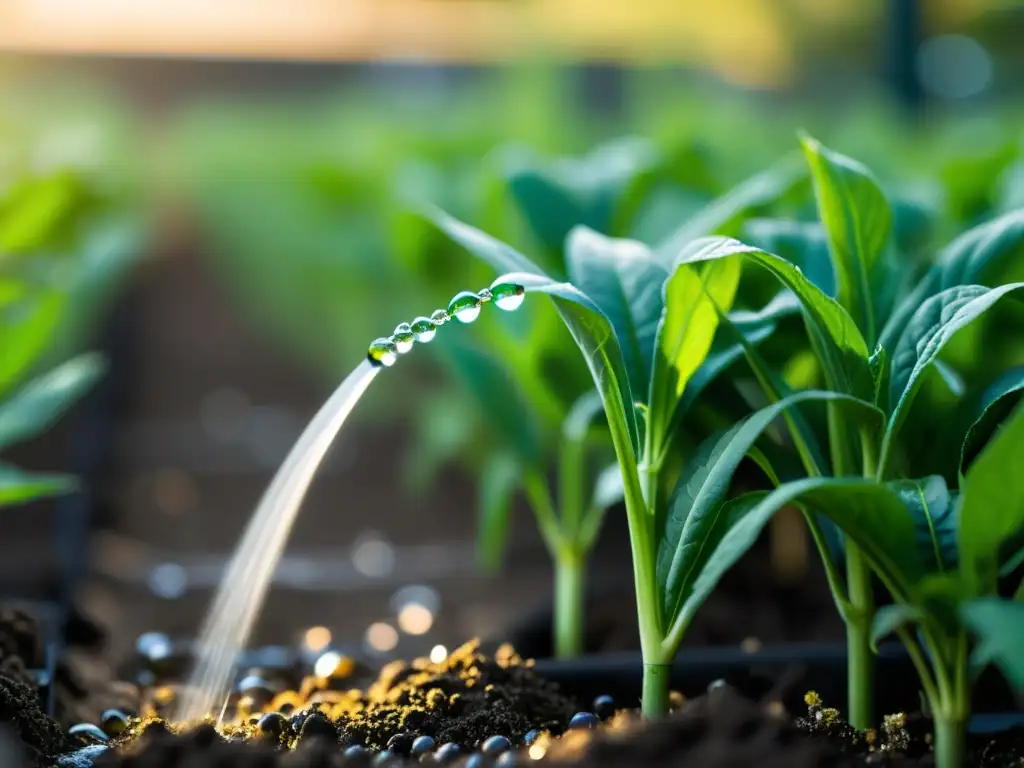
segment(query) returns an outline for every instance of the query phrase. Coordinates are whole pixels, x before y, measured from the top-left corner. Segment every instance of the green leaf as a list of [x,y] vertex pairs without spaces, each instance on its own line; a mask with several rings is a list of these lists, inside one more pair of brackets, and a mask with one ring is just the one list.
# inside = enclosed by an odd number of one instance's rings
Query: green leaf
[[892,214],[888,203],[878,184],[866,167],[854,160],[828,149],[809,136],[802,136],[801,141],[814,184],[819,216],[827,235],[830,249],[834,259],[838,301],[854,318],[859,328],[863,330],[869,343],[873,343],[875,336],[875,319],[871,288],[873,271],[888,241],[892,225]]
[[528,258],[510,246],[471,226],[457,220],[439,209],[431,207],[424,210],[424,215],[455,242],[499,272],[522,272],[545,277],[544,271]]
[[0,449],[35,436],[48,429],[62,416],[69,407],[87,391],[104,372],[105,364],[99,355],[89,353],[76,357],[28,383],[0,406]]
[[792,190],[806,178],[806,171],[792,158],[788,158],[746,180],[724,195],[713,201],[669,235],[656,248],[656,257],[663,265],[670,266],[674,264],[679,254],[694,240],[712,235],[737,236],[744,220],[756,210],[774,202]]
[[8,464],[0,464],[0,506],[11,506],[50,496],[62,495],[75,491],[78,486],[75,478],[67,475],[30,473]]
[[663,447],[689,380],[705,361],[712,345],[719,322],[719,311],[729,311],[739,284],[740,264],[738,259],[711,262],[705,266],[678,265],[664,286],[665,306],[657,331],[657,346],[654,358],[649,401],[649,427],[652,432],[651,446],[655,452],[654,460]]
[[891,411],[882,452],[883,459],[887,457],[921,382],[922,373],[936,358],[947,342],[959,331],[981,316],[1003,296],[1019,288],[1024,287],[1024,283],[1014,283],[991,289],[980,286],[959,286],[947,289],[926,300],[912,316],[895,347],[892,358],[889,386],[889,404]]
[[713,437],[703,443],[680,477],[665,520],[657,555],[657,579],[662,588],[664,617],[670,619],[676,616],[699,570],[708,537],[716,530],[721,500],[727,491],[736,469],[766,428],[789,408],[803,401],[828,401],[846,404],[866,414],[873,421],[880,421],[882,415],[870,404],[842,394],[812,390],[794,394],[751,415],[720,436]]
[[562,427],[563,438],[569,441],[581,443],[586,439],[587,433],[595,419],[603,412],[603,404],[600,394],[595,390],[590,390],[578,398],[571,408],[564,421]]
[[871,398],[873,389],[866,342],[850,316],[836,300],[830,298],[806,278],[798,268],[781,258],[728,238],[710,238],[692,243],[679,258],[683,263],[691,263],[726,258],[745,258],[767,269],[787,288],[793,292],[801,306],[812,347],[821,362],[828,386],[835,391],[842,392],[864,399]]
[[640,453],[640,438],[632,393],[620,350],[611,323],[592,300],[572,285],[565,283],[558,283],[546,277],[524,273],[513,273],[500,279],[523,285],[527,292],[548,294],[582,353],[603,403],[610,430],[614,440],[616,435],[623,437],[632,450],[635,458]]
[[1017,693],[1024,689],[1024,641],[1024,603],[992,598],[972,600],[961,608],[963,619],[977,636],[979,641],[972,654],[972,667],[979,669],[991,664],[996,665]]
[[959,467],[959,472],[965,472],[969,464],[996,430],[1000,424],[1012,411],[1021,398],[1021,394],[1024,389],[1024,366],[1017,366],[1005,372],[994,381],[982,392],[978,402],[972,404],[972,422],[963,439]]
[[1001,546],[1024,530],[1024,474],[1020,470],[1024,463],[1024,406],[1019,406],[971,466],[962,484],[958,510],[960,567],[973,593],[980,596],[993,594],[997,586]]
[[871,626],[871,640],[872,648],[877,652],[878,643],[882,640],[908,624],[920,622],[924,614],[919,606],[899,603],[882,606],[877,609]]
[[500,567],[508,539],[509,515],[513,496],[519,484],[522,469],[513,458],[505,454],[498,453],[487,460],[481,472],[478,488],[478,507],[479,513],[477,551],[483,565],[488,570],[495,571]]
[[781,257],[799,268],[813,284],[825,294],[834,298],[836,292],[834,268],[829,250],[828,240],[821,224],[817,222],[805,222],[786,219],[752,219],[746,223],[744,230],[744,241],[763,250]]
[[653,259],[646,246],[636,241],[609,238],[585,227],[575,227],[569,235],[566,245],[566,261],[570,281],[596,304],[610,321],[617,337],[633,393],[641,395],[649,391],[649,379],[654,357],[655,341],[663,308],[662,289],[669,273]]
[[933,572],[954,571],[957,567],[957,520],[954,501],[951,497],[945,481],[941,476],[931,476],[918,480],[900,480],[886,483],[899,496],[915,523],[918,545],[926,569]]
[[613,463],[600,472],[595,482],[592,503],[592,508],[603,510],[621,502],[624,497],[624,488],[621,470],[617,463]]
[[452,336],[437,348],[438,353],[475,400],[483,422],[491,429],[495,437],[512,452],[523,466],[537,467],[541,465],[541,451],[539,430],[531,412],[517,388],[504,369],[495,358],[466,341]]
[[1007,264],[1015,263],[1024,252],[1024,210],[1017,210],[999,217],[967,231],[948,245],[938,257],[935,264],[920,281],[913,291],[901,302],[887,323],[879,341],[890,352],[912,316],[925,300],[942,290],[969,284],[989,284],[993,275],[998,275]]
[[24,376],[46,350],[51,343],[66,303],[66,293],[54,290],[46,290],[27,299],[7,306],[0,310],[0,349],[4,350],[0,358],[0,395],[4,394]]
[[861,479],[809,478],[784,484],[769,493],[754,493],[714,507],[687,524],[681,532],[675,551],[681,553],[669,575],[677,578],[662,582],[662,572],[659,568],[659,580],[676,599],[669,604],[677,607],[665,614],[674,628],[672,635],[677,637],[722,577],[750,547],[773,515],[788,505],[800,505],[826,517],[842,529],[847,536],[861,547],[865,555],[887,583],[893,585],[898,593],[907,593],[921,571],[913,546],[906,543],[913,540],[913,525],[896,495],[881,484]]

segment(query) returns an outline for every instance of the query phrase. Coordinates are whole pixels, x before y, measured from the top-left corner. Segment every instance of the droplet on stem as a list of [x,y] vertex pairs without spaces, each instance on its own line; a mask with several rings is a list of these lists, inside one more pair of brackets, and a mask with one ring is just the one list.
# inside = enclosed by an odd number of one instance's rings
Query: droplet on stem
[[369,346],[367,356],[368,360],[375,366],[380,367],[390,367],[396,362],[398,351],[396,345],[388,338],[382,337],[373,341]]
[[524,300],[525,296],[525,288],[521,285],[513,283],[503,282],[499,279],[490,288],[495,305],[499,308],[506,311],[512,311],[520,307]]
[[463,323],[471,323],[480,315],[481,302],[477,294],[469,291],[462,291],[455,296],[448,305],[448,314]]
[[436,325],[431,319],[424,317],[417,317],[411,324],[411,329],[415,337],[417,342],[426,343],[432,340],[436,333]]
[[412,349],[415,337],[409,323],[400,323],[395,329],[390,339],[394,343],[399,354],[404,354]]
[[443,309],[438,309],[433,312],[430,318],[431,322],[436,326],[441,326],[450,320],[450,317],[447,311]]

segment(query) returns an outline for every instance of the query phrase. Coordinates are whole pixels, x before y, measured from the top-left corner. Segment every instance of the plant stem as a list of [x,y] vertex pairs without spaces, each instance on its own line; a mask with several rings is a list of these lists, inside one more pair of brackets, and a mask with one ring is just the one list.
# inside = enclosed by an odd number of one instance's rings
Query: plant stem
[[670,665],[644,663],[643,674],[641,711],[643,716],[647,718],[667,716],[669,709],[669,701]]
[[934,751],[936,768],[962,768],[964,764],[965,752],[966,716],[955,712],[951,713],[943,711],[933,713],[934,735]]
[[871,574],[860,550],[853,542],[846,539],[847,584],[849,601],[848,615],[844,617],[847,627],[848,679],[848,722],[858,730],[865,730],[874,726],[873,692],[875,658],[871,645],[871,624],[874,613],[874,602],[871,583]]
[[555,561],[554,653],[557,658],[571,658],[581,655],[583,650],[583,606],[585,571],[584,566],[584,558],[572,549],[564,549],[557,554]]

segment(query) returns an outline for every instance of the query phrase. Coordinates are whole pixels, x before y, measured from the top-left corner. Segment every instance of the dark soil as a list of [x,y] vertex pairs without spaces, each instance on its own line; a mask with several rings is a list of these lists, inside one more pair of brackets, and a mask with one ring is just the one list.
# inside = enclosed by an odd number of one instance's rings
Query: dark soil
[[21,755],[29,766],[52,766],[56,756],[67,750],[62,728],[41,710],[37,689],[23,680],[5,675],[0,675],[0,727],[4,727],[21,742]]
[[45,649],[41,631],[37,621],[30,613],[16,606],[0,606],[0,673],[30,683],[34,680],[28,671],[42,668],[45,664]]

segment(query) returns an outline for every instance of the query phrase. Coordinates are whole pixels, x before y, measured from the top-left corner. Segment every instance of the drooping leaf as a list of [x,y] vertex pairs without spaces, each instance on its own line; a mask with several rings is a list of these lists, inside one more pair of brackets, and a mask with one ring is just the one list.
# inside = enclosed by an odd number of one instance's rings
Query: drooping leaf
[[691,263],[726,258],[745,258],[769,270],[800,302],[812,347],[821,362],[827,383],[831,389],[865,399],[872,397],[872,381],[868,361],[868,347],[863,337],[850,316],[835,300],[830,298],[806,278],[798,268],[781,258],[728,238],[710,238],[692,243],[680,257],[682,263]]
[[655,340],[663,307],[662,289],[669,273],[654,259],[645,245],[635,241],[609,238],[585,227],[576,227],[570,232],[566,245],[566,264],[570,281],[593,301],[610,321],[616,335],[633,392],[642,397],[649,389],[649,379],[654,358]]
[[979,642],[972,653],[972,667],[978,670],[990,664],[997,666],[1016,692],[1024,691],[1024,641],[1024,603],[994,598],[984,598],[971,601],[961,607],[963,618],[977,636]]
[[723,434],[711,438],[702,445],[681,475],[664,522],[662,535],[658,537],[657,576],[664,600],[663,607],[665,617],[674,617],[685,598],[688,586],[696,576],[695,570],[709,534],[736,469],[766,428],[787,409],[805,401],[830,401],[857,410],[865,420],[879,422],[881,414],[870,404],[842,394],[822,391],[806,391],[798,393],[754,413]]
[[583,442],[593,422],[603,412],[603,404],[600,394],[595,390],[590,390],[579,397],[570,409],[563,422],[562,429],[563,439],[575,442]]
[[834,298],[836,293],[834,268],[825,231],[819,222],[804,222],[787,219],[752,219],[745,224],[743,240],[765,251],[779,256],[799,268],[812,283],[828,296]]
[[1014,262],[1024,251],[1024,209],[1008,213],[965,232],[946,247],[938,257],[934,266],[929,270],[910,294],[899,304],[887,323],[880,340],[881,345],[891,353],[904,328],[923,302],[940,291],[960,285],[976,284],[991,285],[992,275],[998,276],[1004,265]]
[[28,383],[0,405],[0,449],[37,435],[51,427],[71,405],[83,395],[103,373],[105,366],[100,355],[88,353],[75,358],[63,364]]
[[603,403],[613,441],[630,446],[635,458],[640,452],[640,435],[637,423],[633,397],[620,350],[610,322],[592,300],[573,286],[566,283],[558,283],[546,277],[524,273],[512,273],[501,278],[523,285],[527,292],[545,294],[550,297],[582,353]]
[[595,482],[592,503],[594,509],[606,509],[622,501],[624,497],[624,489],[621,471],[617,463],[613,463],[600,472]]
[[795,504],[823,515],[840,527],[849,538],[858,544],[874,567],[901,593],[909,593],[911,585],[921,572],[913,546],[907,547],[907,540],[913,541],[913,526],[898,497],[890,490],[875,482],[854,478],[809,478],[784,484],[769,493],[755,493],[716,506],[712,514],[703,516],[698,523],[687,525],[676,549],[683,554],[677,564],[683,578],[671,584],[676,591],[675,609],[665,614],[671,624],[684,627],[730,567],[749,549],[772,516],[780,509]]
[[879,642],[906,625],[920,622],[923,616],[920,606],[901,603],[895,603],[878,608],[873,618],[871,630],[871,642],[876,651]]
[[654,450],[661,450],[675,418],[676,409],[691,377],[705,361],[712,345],[719,321],[719,312],[730,310],[739,283],[740,263],[736,260],[711,262],[705,266],[678,265],[664,287],[665,308],[658,327],[649,401],[649,422]]
[[960,472],[965,472],[969,464],[996,430],[1001,422],[1009,415],[1020,400],[1024,387],[1024,366],[1017,366],[1005,372],[994,381],[982,392],[978,402],[971,404],[972,422],[963,439],[959,467]]
[[424,211],[424,215],[455,242],[499,272],[519,272],[545,276],[544,271],[532,261],[510,246],[473,227],[458,220],[439,209],[431,207]]
[[918,480],[900,480],[887,483],[901,499],[913,519],[917,533],[917,540],[922,562],[929,571],[939,572],[956,570],[957,564],[957,517],[955,513],[955,503],[942,476],[931,476]]
[[30,370],[51,343],[54,330],[58,327],[67,297],[62,291],[48,289],[29,298],[3,307],[0,311],[0,393],[4,394]]
[[0,506],[11,506],[47,497],[66,494],[75,491],[78,486],[75,478],[67,475],[30,473],[8,464],[0,464]]
[[959,331],[981,316],[1003,296],[1019,288],[1024,287],[1024,283],[1014,283],[991,289],[980,286],[959,286],[947,289],[926,300],[910,319],[894,349],[890,370],[889,395],[890,414],[883,451],[884,456],[893,443],[920,385],[923,372],[936,358],[947,342]]
[[667,267],[672,266],[685,247],[694,240],[712,235],[722,235],[732,237],[738,235],[744,220],[759,208],[774,202],[792,190],[806,178],[806,170],[792,158],[786,159],[746,180],[724,195],[709,204],[668,236],[656,248],[657,259]]
[[513,496],[519,484],[521,468],[515,460],[506,454],[498,453],[487,460],[481,472],[478,488],[478,511],[479,515],[477,545],[478,556],[486,569],[494,572],[500,567],[508,539],[509,515]]
[[997,586],[1001,546],[1024,530],[1024,474],[1019,470],[1024,464],[1024,406],[1019,406],[970,467],[962,484],[958,508],[959,546],[961,570],[974,595],[982,596],[993,594]]
[[951,394],[958,398],[964,395],[966,388],[965,382],[958,372],[951,366],[940,359],[936,359],[934,363],[935,370],[949,390]]
[[838,302],[852,315],[869,342],[873,343],[876,335],[874,307],[872,301],[872,274],[888,241],[892,225],[891,209],[878,184],[866,167],[854,160],[828,149],[809,136],[803,136],[801,141],[814,184],[819,216],[826,233],[834,262]]

